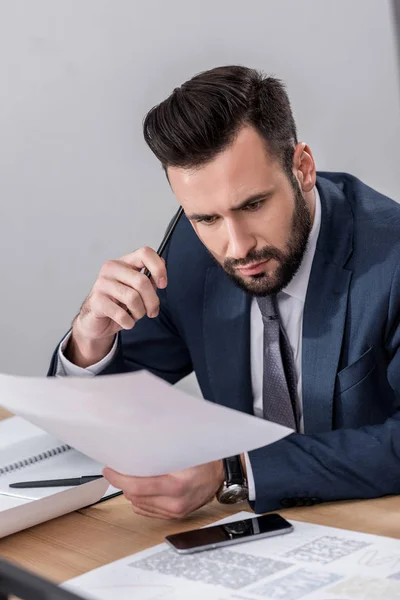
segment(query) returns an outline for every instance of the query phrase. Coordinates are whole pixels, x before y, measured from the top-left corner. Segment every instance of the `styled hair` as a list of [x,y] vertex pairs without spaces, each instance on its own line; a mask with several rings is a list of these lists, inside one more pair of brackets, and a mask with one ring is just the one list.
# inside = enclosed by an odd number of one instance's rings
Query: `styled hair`
[[264,138],[267,150],[273,157],[278,159],[291,178],[294,147],[297,143],[296,127],[285,86],[279,79],[264,76],[263,72],[241,66],[222,66],[200,73],[173,90],[172,94],[162,102],[151,109],[146,116],[143,123],[143,130],[145,141],[166,170],[169,166],[185,168],[195,168],[203,166],[212,160],[232,143],[242,126],[250,125]]

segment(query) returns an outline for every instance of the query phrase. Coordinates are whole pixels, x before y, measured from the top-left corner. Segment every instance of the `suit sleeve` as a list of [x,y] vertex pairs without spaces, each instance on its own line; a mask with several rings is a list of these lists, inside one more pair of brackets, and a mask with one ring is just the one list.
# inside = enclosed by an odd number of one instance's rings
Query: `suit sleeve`
[[[256,499],[252,506],[256,512],[264,512],[296,504],[296,499],[307,499],[306,504],[315,502],[357,498],[371,498],[400,493],[400,412],[397,408],[392,416],[383,424],[362,427],[358,429],[340,429],[313,435],[293,434],[273,444],[249,453],[255,483]],[[385,349],[388,357],[387,376],[390,385],[395,392],[398,406],[400,402],[400,264],[393,278],[388,309],[387,330],[381,333],[386,340]]]
[[[146,317],[137,322],[134,328],[128,331],[121,331],[118,337],[116,351],[112,360],[99,374],[100,375],[130,372],[144,369],[173,384],[189,374],[193,369],[190,355],[187,346],[169,317],[166,290],[159,290],[160,304],[160,312],[158,317],[154,319]],[[58,348],[53,355],[47,376],[55,376],[57,371]]]

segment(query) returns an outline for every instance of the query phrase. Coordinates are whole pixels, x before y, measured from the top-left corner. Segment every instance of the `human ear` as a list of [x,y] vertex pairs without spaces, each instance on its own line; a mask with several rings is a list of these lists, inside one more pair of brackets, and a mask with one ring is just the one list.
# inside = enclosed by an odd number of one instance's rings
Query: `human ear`
[[314,159],[311,150],[307,144],[303,142],[299,142],[295,148],[293,158],[293,171],[294,175],[298,181],[301,189],[305,193],[310,191],[314,188],[316,181],[316,168]]

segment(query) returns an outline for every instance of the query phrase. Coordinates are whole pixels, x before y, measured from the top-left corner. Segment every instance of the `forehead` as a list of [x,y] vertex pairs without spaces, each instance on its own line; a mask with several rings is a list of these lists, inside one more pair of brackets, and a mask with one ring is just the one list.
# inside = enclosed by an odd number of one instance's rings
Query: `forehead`
[[277,160],[271,157],[266,148],[264,139],[251,127],[243,127],[240,131],[232,144],[209,163],[197,169],[186,169],[175,167],[168,167],[168,176],[172,189],[178,200],[185,210],[196,211],[200,210],[214,211],[222,204],[232,204],[242,201],[247,197],[274,185],[282,172]]

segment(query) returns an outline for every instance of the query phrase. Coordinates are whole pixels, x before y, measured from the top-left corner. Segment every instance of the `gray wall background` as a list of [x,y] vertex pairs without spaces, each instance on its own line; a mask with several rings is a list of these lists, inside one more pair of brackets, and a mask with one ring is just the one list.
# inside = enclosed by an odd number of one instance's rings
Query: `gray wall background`
[[155,159],[142,141],[141,122],[146,111],[192,74],[220,64],[238,63],[259,68],[286,80],[301,137],[310,143],[320,169],[350,171],[382,191],[400,200],[399,164],[400,106],[394,27],[389,0],[246,0],[159,1],[101,0],[0,0],[0,372],[43,375],[56,342],[66,330],[96,277],[102,263],[145,244],[156,246],[177,206]]

